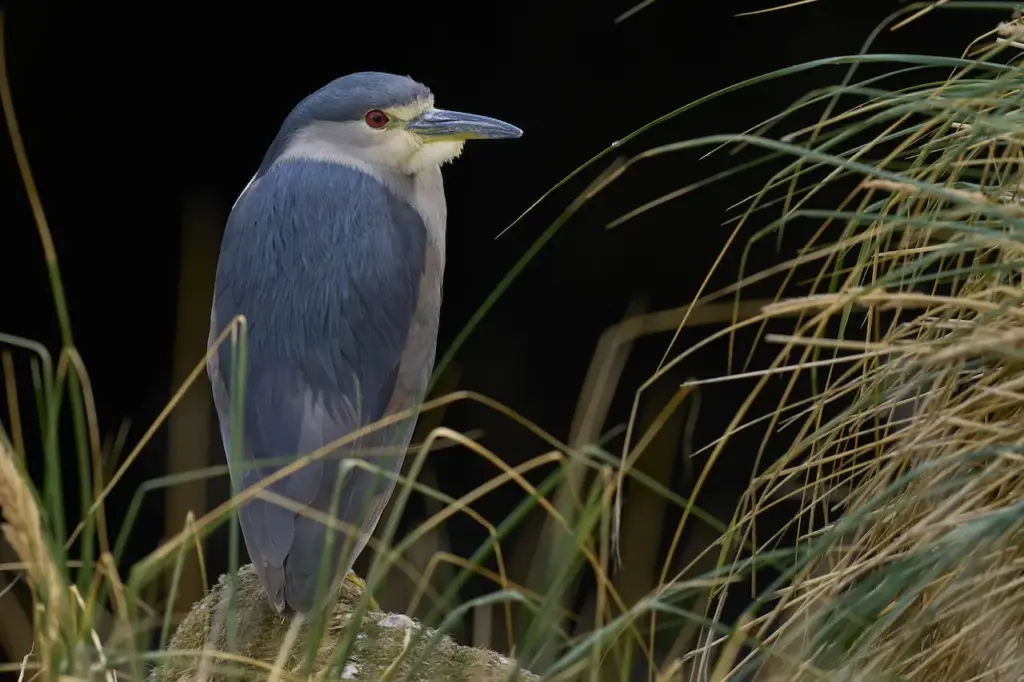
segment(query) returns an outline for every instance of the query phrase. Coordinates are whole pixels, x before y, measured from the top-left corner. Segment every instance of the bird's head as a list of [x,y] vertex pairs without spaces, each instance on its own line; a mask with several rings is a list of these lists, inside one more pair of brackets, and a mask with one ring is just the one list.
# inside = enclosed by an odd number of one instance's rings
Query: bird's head
[[446,163],[459,155],[466,140],[516,138],[522,134],[521,130],[505,122],[484,116],[435,108],[432,94],[427,87],[407,77],[375,72],[362,72],[338,78],[303,100],[288,116],[268,157],[269,162],[284,158],[298,157],[340,162],[411,174]]

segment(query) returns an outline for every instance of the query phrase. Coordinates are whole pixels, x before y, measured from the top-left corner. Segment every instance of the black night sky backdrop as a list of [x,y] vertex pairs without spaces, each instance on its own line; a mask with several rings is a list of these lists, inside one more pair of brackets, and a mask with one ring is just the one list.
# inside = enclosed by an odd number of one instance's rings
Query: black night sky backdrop
[[[339,75],[364,69],[408,74],[432,88],[439,106],[501,117],[526,131],[519,141],[469,143],[461,158],[444,170],[448,203],[448,261],[439,352],[443,352],[506,272],[560,212],[614,158],[610,155],[555,193],[500,239],[494,238],[545,191],[607,145],[672,109],[740,80],[810,59],[856,53],[877,23],[901,4],[863,0],[828,0],[760,16],[734,15],[777,3],[659,0],[618,25],[613,20],[634,1],[332,3],[98,3],[33,0],[5,3],[8,65],[17,113],[59,256],[78,348],[90,372],[104,436],[130,418],[129,446],[138,440],[174,390],[171,371],[181,271],[181,225],[186,207],[199,201],[221,221],[255,169],[284,116],[302,97]],[[622,318],[631,300],[640,296],[651,310],[688,304],[726,240],[727,207],[759,189],[767,172],[746,173],[663,205],[611,231],[605,223],[650,200],[751,157],[691,150],[640,163],[581,210],[529,265],[459,352],[460,387],[480,391],[523,413],[560,438],[566,438],[578,394],[599,333]],[[4,293],[0,331],[40,340],[57,354],[59,335],[40,244],[6,133],[0,143],[0,284]],[[711,101],[644,134],[620,150],[627,156],[660,144],[703,135],[743,132],[814,88],[840,82],[844,68],[831,66]],[[958,55],[964,44],[1003,17],[985,13],[945,11],[880,38],[873,51]],[[484,428],[486,443],[513,464],[544,451],[542,444],[479,407],[458,404],[447,411],[444,424],[460,430]],[[625,420],[635,387],[655,370],[669,337],[663,335],[641,342],[631,358],[606,428]],[[496,473],[468,450],[452,449],[439,456],[438,485],[451,495],[463,494]],[[107,516],[115,524],[140,483],[165,472],[166,434],[161,430],[113,494]],[[722,431],[746,393],[726,383],[705,393],[695,442],[700,446]],[[125,565],[154,549],[164,535],[163,503],[153,494],[131,541]],[[744,482],[757,433],[725,452],[737,462],[712,481],[707,494]],[[718,344],[685,363],[673,380],[726,372],[726,347]],[[456,552],[468,556],[485,537],[477,525],[457,518],[448,529]],[[519,497],[509,485],[477,505],[481,512],[498,523]],[[707,290],[726,285],[737,277],[740,248],[733,248]],[[225,568],[222,533],[207,543],[211,574]],[[768,243],[755,251],[750,269],[767,266],[780,257]],[[710,333],[699,327],[680,336],[680,349]],[[208,506],[221,502],[227,488],[212,486]],[[18,364],[21,389],[31,386],[26,362]],[[188,301],[203,319],[209,300]],[[774,285],[750,291],[749,296],[774,296]],[[808,116],[785,124],[779,135],[813,119]],[[24,420],[35,419],[26,392]],[[75,450],[67,444],[63,455],[73,467]],[[78,505],[69,489],[68,510]]]

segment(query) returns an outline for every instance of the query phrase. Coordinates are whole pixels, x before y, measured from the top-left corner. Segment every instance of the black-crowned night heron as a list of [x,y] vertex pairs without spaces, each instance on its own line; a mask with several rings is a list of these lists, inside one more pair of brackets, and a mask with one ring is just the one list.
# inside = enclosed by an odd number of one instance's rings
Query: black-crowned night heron
[[[383,73],[356,73],[336,80],[301,101],[285,120],[256,173],[237,200],[228,219],[218,262],[210,334],[211,344],[236,315],[244,315],[248,325],[241,452],[232,453],[231,347],[225,342],[207,366],[235,490],[251,486],[299,456],[313,452],[353,431],[421,402],[434,364],[445,257],[446,206],[440,166],[458,156],[466,139],[519,138],[519,128],[491,118],[434,108],[431,90],[412,79]],[[363,468],[338,465],[346,457],[367,457],[368,449],[389,449],[399,454],[372,458],[373,463],[397,474],[413,431],[414,419],[367,434],[270,485],[270,490],[295,504],[275,504],[272,496],[247,501],[238,511],[246,547],[274,608],[305,613],[328,603],[335,590],[316,592],[324,559],[331,589],[348,572],[374,530],[395,483]],[[341,525],[360,529],[350,541],[339,531],[328,544],[324,519],[333,513]]]

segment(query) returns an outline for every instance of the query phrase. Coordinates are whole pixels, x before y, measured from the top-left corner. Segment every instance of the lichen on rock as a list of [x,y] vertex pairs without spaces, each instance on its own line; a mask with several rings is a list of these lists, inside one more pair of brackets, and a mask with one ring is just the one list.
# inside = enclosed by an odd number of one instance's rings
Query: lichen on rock
[[[228,681],[231,670],[239,671],[239,663],[228,664],[224,657],[202,656],[203,650],[221,652],[227,651],[227,622],[235,624],[235,641],[231,658],[252,659],[260,664],[246,664],[243,679],[263,679],[269,674],[287,638],[292,619],[273,610],[266,599],[254,568],[247,564],[239,570],[236,581],[238,592],[228,621],[230,582],[225,575],[207,596],[193,606],[170,640],[166,659],[149,675],[149,682],[184,682],[194,680],[201,669],[209,682]],[[459,645],[447,634],[431,644],[433,632],[406,615],[367,611],[358,623],[359,630],[347,660],[329,679],[350,680],[378,680],[385,676],[394,680],[437,680],[494,681],[511,679],[516,666],[515,662],[493,651]],[[319,645],[313,670],[319,674],[330,663],[336,647],[341,641],[362,596],[361,589],[347,579],[342,584],[337,602]],[[308,647],[308,623],[302,623],[283,667],[284,673],[299,673],[303,668]],[[516,679],[526,681],[540,679],[535,675],[521,669]],[[415,661],[419,664],[414,676],[407,677]]]

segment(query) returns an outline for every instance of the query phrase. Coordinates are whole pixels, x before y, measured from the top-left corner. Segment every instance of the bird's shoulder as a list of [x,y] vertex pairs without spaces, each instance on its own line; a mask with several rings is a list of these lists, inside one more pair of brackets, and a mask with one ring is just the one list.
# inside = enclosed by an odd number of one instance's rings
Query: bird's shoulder
[[311,232],[314,236],[340,238],[346,236],[362,234],[372,238],[371,229],[388,226],[414,241],[424,233],[423,220],[405,196],[408,192],[391,186],[376,174],[362,168],[325,160],[295,158],[279,161],[251,180],[237,200],[228,218],[227,232],[246,232],[248,237],[260,238],[260,230],[298,228],[317,228]]
[[[300,311],[306,319],[319,320],[342,308],[346,316],[368,313],[395,319],[412,315],[426,258],[428,235],[423,221],[416,211],[378,179],[362,171],[338,164],[303,160],[288,160],[275,165],[251,183],[230,214],[223,237],[217,275],[217,295],[227,307],[265,307],[264,314],[284,315]],[[372,301],[371,311],[363,309]]]

